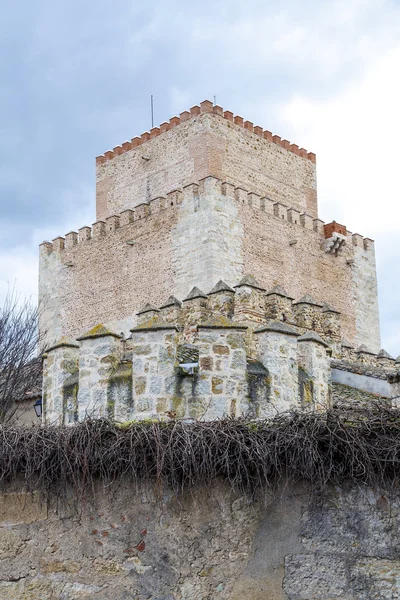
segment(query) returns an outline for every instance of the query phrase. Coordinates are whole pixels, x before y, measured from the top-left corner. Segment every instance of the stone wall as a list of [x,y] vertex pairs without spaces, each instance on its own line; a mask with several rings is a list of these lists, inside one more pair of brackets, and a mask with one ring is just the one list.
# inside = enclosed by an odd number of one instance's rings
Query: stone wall
[[253,501],[231,491],[222,483],[189,492],[177,498],[150,485],[140,490],[133,489],[127,481],[102,489],[100,485],[80,503],[71,491],[60,504],[55,498],[41,504],[37,494],[21,494],[9,486],[3,487],[0,497],[0,599],[9,600],[201,600],[360,600],[393,600],[400,596],[400,556],[398,540],[400,505],[397,493],[350,487],[328,489],[323,495],[313,499],[306,485],[286,486],[282,490]]
[[261,288],[269,290],[278,284],[285,288],[289,296],[298,300],[305,294],[312,294],[320,304],[329,303],[342,314],[342,334],[355,344],[365,343],[376,353],[380,347],[375,263],[373,242],[347,232],[346,243],[339,254],[325,253],[323,223],[303,213],[297,217],[284,206],[209,176],[198,184],[189,186],[162,199],[158,198],[149,203],[94,224],[92,229],[86,227],[41,246],[40,271],[40,297],[44,311],[40,328],[47,333],[51,344],[64,335],[75,338],[100,322],[119,333],[127,333],[135,322],[134,315],[147,301],[159,307],[172,294],[183,300],[194,285],[207,294],[221,278],[232,287],[246,274],[253,274]]
[[103,219],[126,209],[131,209],[139,204],[212,175],[222,180],[269,197],[275,202],[280,201],[289,206],[317,218],[317,200],[315,162],[307,157],[307,152],[299,154],[289,149],[289,143],[281,144],[278,136],[273,140],[271,135],[264,137],[252,127],[243,127],[243,120],[235,122],[218,114],[202,111],[210,106],[202,106],[197,113],[173,126],[139,145],[131,144],[131,149],[116,151],[110,157],[108,152],[104,160],[97,161],[97,220]]

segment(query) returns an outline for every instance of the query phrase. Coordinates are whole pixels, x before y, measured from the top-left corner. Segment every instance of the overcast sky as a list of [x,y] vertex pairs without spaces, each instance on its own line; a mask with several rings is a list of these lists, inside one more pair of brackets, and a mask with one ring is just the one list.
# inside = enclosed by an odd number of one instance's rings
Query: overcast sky
[[327,222],[336,219],[351,230],[376,239],[383,347],[396,356],[400,353],[399,203],[400,75],[400,0],[269,1],[265,0],[204,0],[200,3],[180,0],[141,2],[128,1],[16,0],[3,6],[0,21],[0,205],[0,303],[10,281],[23,293],[36,295],[38,243],[95,221],[94,157],[150,128],[149,105],[150,93],[155,96],[155,125],[215,94],[219,105],[317,154],[317,165],[320,217]]

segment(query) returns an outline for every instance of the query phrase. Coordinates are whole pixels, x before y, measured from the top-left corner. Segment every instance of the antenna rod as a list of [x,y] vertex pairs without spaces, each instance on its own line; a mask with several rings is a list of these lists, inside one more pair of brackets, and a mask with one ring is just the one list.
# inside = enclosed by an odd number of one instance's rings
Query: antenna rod
[[154,128],[154,110],[153,99],[153,95],[151,95],[151,118],[152,128]]

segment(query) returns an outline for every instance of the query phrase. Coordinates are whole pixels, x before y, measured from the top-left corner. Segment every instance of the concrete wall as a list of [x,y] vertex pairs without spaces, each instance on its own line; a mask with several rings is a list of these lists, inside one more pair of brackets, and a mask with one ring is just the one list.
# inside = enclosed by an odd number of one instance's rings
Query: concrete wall
[[284,491],[250,502],[246,497],[233,493],[222,483],[187,493],[178,499],[151,486],[137,491],[127,482],[108,488],[98,485],[80,506],[72,492],[65,495],[62,506],[54,500],[40,504],[37,494],[19,494],[9,486],[3,488],[0,495],[0,599],[13,600],[143,600],[325,600],[393,600],[400,595],[398,537],[400,506],[398,493],[348,487],[329,490],[314,503],[306,486],[287,486]]

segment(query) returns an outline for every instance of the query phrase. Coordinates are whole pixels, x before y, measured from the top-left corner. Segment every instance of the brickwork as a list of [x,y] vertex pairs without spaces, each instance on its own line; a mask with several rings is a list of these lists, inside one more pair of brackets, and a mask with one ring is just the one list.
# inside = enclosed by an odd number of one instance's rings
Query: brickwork
[[188,120],[170,123],[168,129],[159,134],[142,137],[139,144],[131,142],[124,152],[118,150],[97,159],[97,219],[102,220],[125,209],[131,209],[139,204],[190,184],[210,175],[270,198],[275,202],[280,201],[289,206],[317,218],[316,176],[315,171],[315,155],[301,151],[294,145],[283,143],[278,136],[260,135],[260,127],[255,134],[252,127],[243,127],[243,121],[237,119],[233,122],[217,113],[207,111],[203,102],[201,109]]
[[[372,241],[347,232],[346,244],[340,255],[328,254],[321,249],[325,238],[317,220],[288,221],[286,214],[273,214],[267,201],[255,201],[255,194],[223,183],[212,176],[195,185],[190,185],[180,193],[172,193],[162,203],[159,198],[142,207],[123,212],[117,220],[115,216],[102,230],[82,228],[79,237],[67,236],[41,246],[40,294],[45,310],[41,326],[49,332],[51,344],[64,335],[77,337],[100,321],[115,331],[127,333],[134,323],[134,315],[147,301],[160,307],[171,294],[182,300],[195,284],[208,293],[220,278],[232,287],[244,274],[251,273],[263,288],[270,290],[278,284],[284,287],[291,297],[299,299],[309,292],[321,303],[329,303],[342,314],[342,335],[356,344],[366,343],[376,353],[380,347],[374,248]],[[313,324],[317,331],[323,330],[322,324]]]

